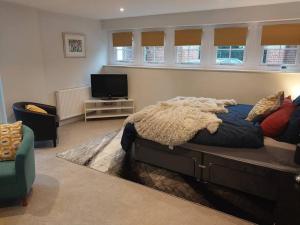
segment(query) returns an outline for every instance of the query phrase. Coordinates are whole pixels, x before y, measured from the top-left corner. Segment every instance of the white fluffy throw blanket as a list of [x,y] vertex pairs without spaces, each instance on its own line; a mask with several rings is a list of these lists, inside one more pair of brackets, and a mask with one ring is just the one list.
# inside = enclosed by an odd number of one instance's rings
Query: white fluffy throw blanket
[[227,112],[225,106],[237,104],[235,100],[220,100],[209,98],[183,97],[178,97],[162,102],[160,102],[154,105],[151,105],[132,115],[126,119],[125,123],[134,123],[135,128],[140,136],[146,139],[154,141],[164,145],[173,146],[182,144],[193,138],[198,131],[206,128],[211,133],[215,133],[222,122],[216,115],[216,113]]

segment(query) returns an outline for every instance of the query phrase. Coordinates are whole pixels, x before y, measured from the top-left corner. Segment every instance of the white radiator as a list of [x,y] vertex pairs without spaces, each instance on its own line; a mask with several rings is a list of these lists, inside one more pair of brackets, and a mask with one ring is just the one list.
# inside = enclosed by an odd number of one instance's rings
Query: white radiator
[[89,99],[91,98],[91,94],[90,87],[78,87],[80,88],[75,88],[57,91],[56,94],[57,109],[60,120],[63,120],[78,116],[84,114],[84,101]]

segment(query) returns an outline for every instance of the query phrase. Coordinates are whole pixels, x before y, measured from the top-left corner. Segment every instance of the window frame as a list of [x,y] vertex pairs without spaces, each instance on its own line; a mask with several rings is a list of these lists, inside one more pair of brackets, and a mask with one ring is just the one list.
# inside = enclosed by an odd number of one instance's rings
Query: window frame
[[[299,63],[300,55],[300,45],[297,45],[297,48],[293,48],[291,49],[296,49],[296,53],[295,64],[273,64],[263,63],[263,61],[265,46],[267,46],[268,45],[263,45],[262,47],[261,45],[260,60],[260,65],[265,67],[268,68],[274,68],[276,67],[280,69],[283,67],[281,66],[285,66],[285,65],[290,68],[290,67],[292,68],[296,68],[300,66],[300,61]],[[284,46],[282,45],[277,45],[280,46]]]
[[[300,45],[298,45],[296,60],[296,64],[292,65],[291,64],[287,65],[287,68],[282,68],[282,65],[275,65],[262,63],[264,48],[261,44],[261,36],[262,26],[270,23],[258,22],[253,23],[248,23],[249,32],[247,38],[245,46],[244,44],[243,64],[216,64],[218,46],[214,46],[214,29],[217,25],[207,25],[205,26],[201,25],[193,28],[201,27],[203,31],[202,40],[200,47],[200,63],[178,63],[177,58],[177,50],[174,44],[175,35],[174,30],[184,28],[176,26],[162,29],[157,28],[165,32],[164,46],[160,46],[164,48],[164,61],[155,63],[147,62],[144,59],[144,46],[141,46],[141,32],[146,31],[151,29],[143,29],[143,28],[132,31],[133,29],[124,30],[119,30],[119,32],[130,31],[134,32],[133,33],[132,47],[133,57],[130,62],[124,61],[117,61],[115,57],[112,41],[111,34],[117,31],[109,31],[108,52],[108,62],[112,65],[129,66],[138,66],[152,68],[154,67],[179,69],[184,68],[189,69],[218,70],[233,71],[237,70],[254,71],[291,72],[291,73],[300,72]],[[232,47],[230,53],[233,50]]]
[[135,59],[135,50],[133,45],[131,46],[132,50],[132,59],[129,61],[118,61],[116,58],[117,53],[116,55],[117,50],[114,48],[123,47],[131,47],[129,46],[124,46],[112,47],[112,56],[113,60],[112,60],[114,64],[124,64],[129,65],[134,63]]
[[[218,60],[217,54],[218,56],[218,51],[223,50],[223,49],[218,49],[219,47],[223,47],[221,46],[215,46],[215,60],[214,64],[219,67],[226,66],[224,67],[229,66],[240,67],[244,67],[246,63],[246,55],[247,55],[246,53],[247,45],[241,45],[239,46],[244,46],[243,53],[243,60],[241,64],[236,64],[232,63],[222,64],[217,63],[217,58]],[[238,49],[232,49],[232,45],[228,46],[231,48],[227,49],[224,49],[225,50],[229,50],[229,56],[231,56],[227,59],[233,59],[231,58],[232,50],[240,50]]]
[[[155,66],[160,65],[166,65],[166,53],[165,55],[166,51],[165,53],[166,46],[165,45],[163,46],[141,46],[142,50],[142,63],[145,65],[151,66],[151,65]],[[145,61],[146,51],[145,52],[146,48],[147,47],[162,47],[163,49],[164,56],[163,57],[163,62],[149,62]],[[154,54],[155,56],[155,53]]]
[[[196,66],[201,65],[202,51],[201,45],[186,45],[182,46],[174,46],[175,48],[175,55],[173,57],[175,58],[174,62],[175,60],[175,65],[178,66]],[[184,47],[187,46],[189,47],[194,46],[199,46],[199,53],[200,57],[199,58],[199,62],[188,62],[182,63],[184,62],[178,62],[178,57],[177,59],[178,51],[178,47]]]

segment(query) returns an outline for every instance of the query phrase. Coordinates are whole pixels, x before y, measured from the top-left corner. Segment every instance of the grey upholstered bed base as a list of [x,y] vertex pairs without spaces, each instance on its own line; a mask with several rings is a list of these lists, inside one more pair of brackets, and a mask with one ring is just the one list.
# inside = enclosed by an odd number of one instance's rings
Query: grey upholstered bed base
[[265,146],[257,149],[241,148],[230,148],[200,145],[188,143],[175,147],[171,149],[166,146],[147,140],[137,137],[132,148],[133,157],[137,160],[193,177],[202,182],[215,184],[260,197],[275,203],[274,216],[274,221],[276,224],[289,225],[296,225],[300,224],[300,203],[298,199],[300,198],[300,185],[297,179],[300,173],[300,165],[294,164],[294,158],[296,147],[297,146],[279,142],[269,138],[265,138]]
[[278,181],[287,176],[292,180],[300,171],[300,166],[294,163],[294,155],[296,146],[278,142],[272,139],[266,138],[264,147],[256,149],[242,148],[231,148],[211,146],[200,145],[189,143],[177,146],[172,149],[158,143],[140,138],[137,138],[133,146],[133,155],[136,160],[154,165],[189,176],[194,177],[198,180],[215,183],[272,200],[278,199],[279,183]]

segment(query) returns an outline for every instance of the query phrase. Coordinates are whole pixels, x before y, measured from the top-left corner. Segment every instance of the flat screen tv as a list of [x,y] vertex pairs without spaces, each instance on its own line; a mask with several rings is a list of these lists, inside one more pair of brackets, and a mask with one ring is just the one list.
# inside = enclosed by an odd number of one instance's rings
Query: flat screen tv
[[91,77],[91,83],[92,97],[107,99],[118,98],[127,98],[128,96],[128,90],[127,75],[125,74],[92,74]]

